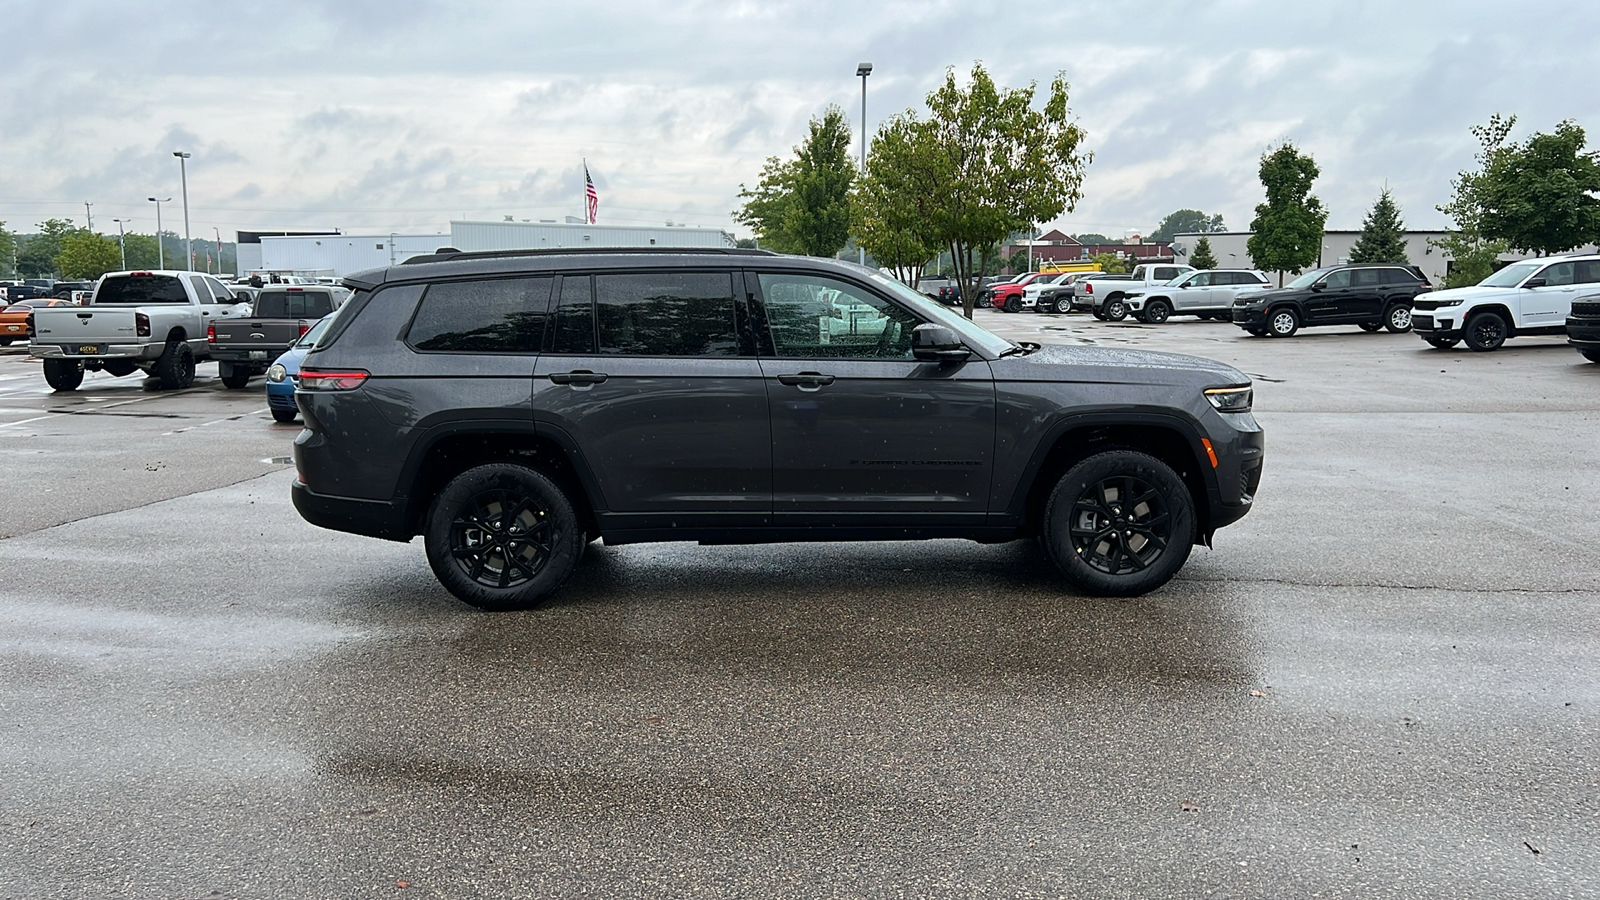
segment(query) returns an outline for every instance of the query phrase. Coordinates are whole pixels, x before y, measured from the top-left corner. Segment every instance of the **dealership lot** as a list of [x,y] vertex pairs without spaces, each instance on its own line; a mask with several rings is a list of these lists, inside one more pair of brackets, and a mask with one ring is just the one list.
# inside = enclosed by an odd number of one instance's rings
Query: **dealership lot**
[[273,424],[260,390],[227,392],[205,364],[193,389],[161,394],[136,377],[91,376],[75,394],[51,394],[22,347],[0,352],[0,435],[9,499],[0,508],[0,896],[392,896],[536,895],[961,896],[1593,896],[1600,888],[1593,836],[1600,823],[1600,483],[1592,476],[1600,429],[1600,370],[1555,338],[1530,338],[1491,354],[1431,351],[1417,337],[1325,328],[1285,340],[1251,339],[1231,324],[1178,320],[1159,326],[979,311],[978,321],[1017,340],[1170,350],[1217,358],[1253,374],[1269,454],[1256,508],[1156,594],[1124,602],[1068,596],[1035,546],[953,542],[713,547],[678,544],[595,548],[549,609],[487,616],[457,603],[434,580],[418,546],[383,543],[305,526],[288,503],[293,427]]

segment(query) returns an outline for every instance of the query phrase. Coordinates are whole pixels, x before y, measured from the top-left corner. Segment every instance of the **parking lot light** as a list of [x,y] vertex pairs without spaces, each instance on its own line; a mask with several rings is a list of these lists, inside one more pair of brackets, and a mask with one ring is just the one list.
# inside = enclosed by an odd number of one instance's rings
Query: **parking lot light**
[[186,251],[185,271],[192,269],[193,265],[193,258],[192,239],[190,232],[189,211],[187,201],[186,172],[186,160],[192,157],[192,153],[180,151],[173,151],[173,155],[180,159],[180,174],[182,186],[182,199],[184,212]]

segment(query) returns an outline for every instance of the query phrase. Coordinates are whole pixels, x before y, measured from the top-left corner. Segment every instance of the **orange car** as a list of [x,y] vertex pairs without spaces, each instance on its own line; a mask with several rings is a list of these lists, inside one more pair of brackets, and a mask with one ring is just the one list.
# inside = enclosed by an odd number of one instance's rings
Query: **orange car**
[[6,346],[15,341],[31,338],[31,329],[28,323],[28,315],[34,307],[73,306],[67,299],[37,298],[17,302],[0,309],[0,346]]

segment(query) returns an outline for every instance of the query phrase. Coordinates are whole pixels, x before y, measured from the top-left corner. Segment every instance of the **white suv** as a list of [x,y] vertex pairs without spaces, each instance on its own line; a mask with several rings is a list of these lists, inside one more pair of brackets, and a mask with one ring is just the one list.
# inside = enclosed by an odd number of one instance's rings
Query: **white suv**
[[1194,315],[1202,319],[1231,320],[1233,300],[1243,292],[1269,289],[1272,283],[1262,271],[1238,269],[1213,269],[1192,272],[1159,286],[1130,290],[1124,297],[1127,308],[1139,321],[1158,325],[1173,315]]
[[1413,303],[1413,330],[1435,348],[1447,349],[1464,340],[1469,348],[1478,352],[1498,349],[1507,337],[1526,335],[1563,335],[1574,297],[1600,289],[1600,254],[1524,260],[1508,265],[1475,286],[1438,291],[1419,296]]

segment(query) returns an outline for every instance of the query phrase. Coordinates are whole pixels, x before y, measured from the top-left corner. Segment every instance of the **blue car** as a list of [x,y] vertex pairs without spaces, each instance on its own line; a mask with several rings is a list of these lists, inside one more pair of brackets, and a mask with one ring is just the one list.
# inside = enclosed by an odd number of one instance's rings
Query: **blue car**
[[291,423],[298,417],[298,411],[294,396],[298,381],[299,366],[304,357],[314,346],[317,339],[331,324],[334,318],[331,314],[320,319],[288,350],[281,355],[267,370],[266,396],[272,416],[278,423]]

